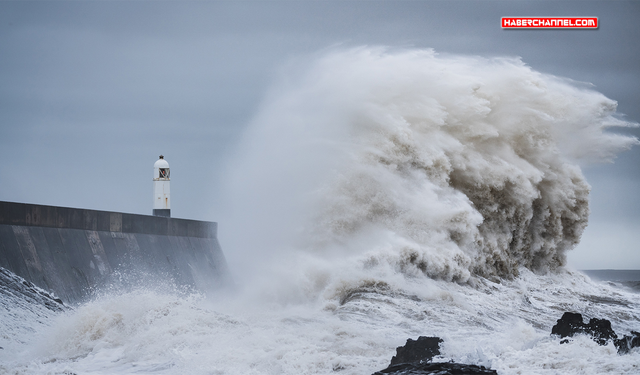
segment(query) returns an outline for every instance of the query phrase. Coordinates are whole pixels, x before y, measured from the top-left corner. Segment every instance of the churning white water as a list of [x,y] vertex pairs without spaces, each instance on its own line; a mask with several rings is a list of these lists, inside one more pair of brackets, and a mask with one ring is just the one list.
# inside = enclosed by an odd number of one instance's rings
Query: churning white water
[[395,349],[411,337],[434,335],[443,338],[442,359],[488,366],[503,374],[638,373],[640,350],[619,356],[613,345],[601,346],[583,336],[563,345],[550,335],[551,327],[565,310],[610,320],[618,334],[640,329],[640,295],[610,285],[594,283],[582,274],[565,269],[566,255],[579,241],[588,220],[589,186],[579,168],[587,163],[612,160],[615,154],[638,143],[636,139],[605,132],[609,127],[634,125],[615,117],[616,103],[582,84],[536,72],[517,59],[441,56],[429,50],[391,50],[366,47],[328,52],[288,66],[259,109],[227,174],[228,216],[221,221],[222,242],[239,287],[233,293],[206,296],[159,292],[144,286],[137,291],[104,296],[65,313],[52,313],[41,326],[18,338],[9,338],[0,354],[0,371],[11,373],[110,374],[114,373],[205,374],[368,374],[386,367]]

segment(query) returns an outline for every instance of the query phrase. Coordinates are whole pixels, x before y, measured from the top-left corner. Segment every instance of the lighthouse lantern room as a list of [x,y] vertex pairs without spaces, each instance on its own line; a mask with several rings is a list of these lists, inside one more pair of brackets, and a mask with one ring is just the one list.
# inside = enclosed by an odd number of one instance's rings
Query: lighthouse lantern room
[[170,217],[170,170],[168,162],[164,159],[163,155],[160,155],[158,160],[154,164],[153,191],[154,189],[153,206],[153,215],[155,216]]

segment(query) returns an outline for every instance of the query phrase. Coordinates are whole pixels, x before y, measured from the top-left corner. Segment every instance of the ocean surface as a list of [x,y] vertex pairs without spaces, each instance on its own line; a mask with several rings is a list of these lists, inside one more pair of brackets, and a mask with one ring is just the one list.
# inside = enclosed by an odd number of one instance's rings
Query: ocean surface
[[116,295],[108,295],[62,312],[50,310],[19,295],[10,301],[3,295],[0,325],[0,373],[8,374],[370,374],[387,366],[397,347],[403,345],[407,339],[425,335],[443,337],[442,356],[435,360],[479,364],[495,369],[501,374],[637,374],[640,366],[640,351],[637,347],[628,355],[618,355],[614,345],[599,346],[589,338],[580,336],[561,346],[559,338],[550,335],[551,328],[564,311],[580,312],[586,317],[608,318],[619,335],[640,329],[640,294],[605,282],[597,282],[577,271],[561,271],[553,275],[538,276],[525,269],[515,280],[496,282],[481,279],[473,286],[426,279],[410,281],[400,288],[396,285],[372,281],[349,285],[313,303],[280,303],[225,296],[174,293],[142,289]]
[[616,287],[623,286],[628,288],[636,292],[640,292],[640,270],[621,270],[604,269],[600,270],[583,270],[582,272],[586,274],[594,280],[605,281],[609,282],[609,285],[616,286]]
[[162,283],[143,283],[125,288],[114,286],[97,292],[93,300],[55,312],[36,298],[9,291],[0,294],[0,374],[370,374],[387,366],[397,347],[418,336],[438,336],[444,340],[439,360],[484,365],[505,374],[640,374],[640,349],[620,356],[613,345],[600,346],[588,337],[578,336],[563,344],[549,332],[566,310],[609,320],[619,336],[640,329],[640,295],[634,286],[638,278],[621,271],[577,271],[567,268],[565,255],[577,245],[589,219],[589,185],[581,171],[588,163],[612,160],[616,154],[639,143],[637,139],[608,133],[610,127],[635,126],[616,115],[616,102],[580,83],[536,72],[518,59],[441,55],[429,50],[364,47],[331,50],[295,60],[282,70],[258,109],[224,175],[224,216],[219,219],[221,242],[236,282],[235,289],[207,295],[179,290]]

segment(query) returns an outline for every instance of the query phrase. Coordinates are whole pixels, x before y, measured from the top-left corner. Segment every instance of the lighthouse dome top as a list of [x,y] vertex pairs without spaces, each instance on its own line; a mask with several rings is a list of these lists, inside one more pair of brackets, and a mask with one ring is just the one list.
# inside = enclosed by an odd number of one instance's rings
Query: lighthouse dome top
[[169,168],[169,165],[167,161],[165,160],[163,155],[160,155],[159,159],[154,163],[154,168]]
[[157,160],[154,164],[154,180],[166,180],[168,181],[170,176],[170,172],[169,163],[164,159],[163,155],[160,155],[159,160]]

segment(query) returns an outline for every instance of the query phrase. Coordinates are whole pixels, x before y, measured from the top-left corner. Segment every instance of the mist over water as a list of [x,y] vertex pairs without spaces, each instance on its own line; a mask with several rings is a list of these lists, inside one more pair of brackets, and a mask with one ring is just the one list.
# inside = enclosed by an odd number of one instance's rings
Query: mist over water
[[589,220],[589,187],[579,167],[588,163],[612,161],[616,153],[639,143],[636,139],[607,132],[607,128],[637,125],[615,118],[616,102],[578,83],[534,71],[517,58],[487,58],[438,54],[431,50],[395,50],[365,47],[346,50],[329,51],[311,61],[292,63],[269,94],[248,131],[238,159],[230,168],[228,201],[237,218],[230,217],[237,240],[231,242],[232,249],[250,258],[266,256],[278,258],[279,254],[295,248],[294,256],[317,257],[325,261],[333,257],[370,275],[377,272],[434,278],[465,283],[474,277],[511,278],[517,275],[521,266],[542,275],[566,264],[566,252],[576,246]]
[[[220,219],[220,240],[235,277],[236,290],[207,295],[130,282],[97,294],[94,300],[64,313],[22,313],[20,306],[10,309],[12,336],[0,354],[0,371],[15,374],[65,373],[250,374],[368,374],[386,367],[397,346],[422,334],[443,337],[442,360],[491,366],[501,374],[637,373],[640,350],[620,357],[613,345],[601,346],[583,336],[563,345],[549,332],[565,310],[610,320],[619,335],[640,328],[640,293],[593,281],[580,273],[565,269],[566,255],[579,241],[589,216],[589,186],[580,168],[588,163],[612,161],[616,154],[638,143],[636,139],[606,132],[611,127],[636,125],[616,118],[616,103],[582,84],[536,72],[517,58],[487,58],[438,54],[430,50],[398,50],[364,47],[331,50],[290,62],[268,92],[227,171],[227,216]],[[27,329],[14,329],[21,313],[29,322]]]

